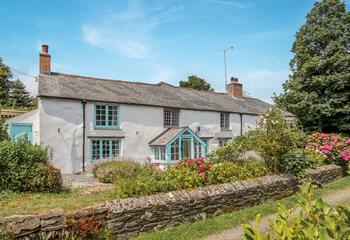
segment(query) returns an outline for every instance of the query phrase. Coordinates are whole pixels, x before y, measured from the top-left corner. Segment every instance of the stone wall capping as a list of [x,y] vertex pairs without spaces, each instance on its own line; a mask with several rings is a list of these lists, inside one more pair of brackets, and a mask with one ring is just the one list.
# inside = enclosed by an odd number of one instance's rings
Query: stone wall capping
[[[69,235],[69,220],[72,219],[78,220],[82,218],[92,218],[101,222],[106,227],[117,234],[117,239],[124,239],[148,231],[160,229],[165,227],[174,226],[186,221],[192,221],[218,215],[228,211],[231,211],[255,205],[269,199],[278,199],[292,194],[298,190],[298,184],[307,182],[304,180],[300,180],[290,174],[281,174],[266,176],[251,180],[207,186],[189,190],[181,190],[136,198],[132,198],[107,201],[103,203],[85,207],[67,214],[62,210],[55,210],[39,214],[17,215],[0,218],[0,226],[6,226],[8,231],[10,231],[20,239],[33,239],[38,236],[41,239],[55,239],[55,238]],[[327,165],[316,169],[308,170],[309,176],[312,180],[321,183],[327,183],[341,177],[343,173],[343,168],[335,165]]]

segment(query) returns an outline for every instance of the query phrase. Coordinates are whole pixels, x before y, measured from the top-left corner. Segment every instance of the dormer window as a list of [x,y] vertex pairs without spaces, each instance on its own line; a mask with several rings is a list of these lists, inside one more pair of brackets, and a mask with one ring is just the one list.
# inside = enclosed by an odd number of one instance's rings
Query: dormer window
[[228,113],[221,113],[220,116],[220,124],[221,130],[229,130],[230,114]]
[[167,128],[178,127],[179,125],[179,110],[177,109],[169,108],[165,108],[164,111],[164,127]]

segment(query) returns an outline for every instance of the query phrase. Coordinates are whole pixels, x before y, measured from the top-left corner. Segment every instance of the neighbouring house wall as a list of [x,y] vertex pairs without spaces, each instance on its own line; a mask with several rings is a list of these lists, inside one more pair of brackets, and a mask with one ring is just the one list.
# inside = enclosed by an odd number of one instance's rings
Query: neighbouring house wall
[[[73,222],[82,222],[87,219],[92,223],[100,222],[105,227],[116,234],[118,239],[122,239],[145,232],[166,227],[177,225],[187,221],[196,220],[255,205],[269,199],[278,199],[292,194],[298,189],[298,185],[307,179],[299,180],[294,176],[290,174],[281,174],[259,178],[254,180],[237,182],[215,185],[189,190],[183,190],[143,197],[114,200],[81,209],[66,216],[62,211],[52,211],[48,213],[33,215],[18,215],[0,218],[0,233],[3,225],[9,232],[21,237],[18,239],[36,239],[39,235],[43,239],[55,239],[58,237],[66,236],[70,232],[69,224]],[[325,183],[333,181],[342,176],[342,168],[334,165],[323,166],[316,170],[309,171],[311,180],[321,183]]]
[[32,124],[32,139],[34,144],[38,144],[40,143],[39,124],[39,111],[40,110],[36,109],[29,112],[19,115],[15,117],[10,118],[6,121],[8,124],[9,125],[12,123],[27,123]]

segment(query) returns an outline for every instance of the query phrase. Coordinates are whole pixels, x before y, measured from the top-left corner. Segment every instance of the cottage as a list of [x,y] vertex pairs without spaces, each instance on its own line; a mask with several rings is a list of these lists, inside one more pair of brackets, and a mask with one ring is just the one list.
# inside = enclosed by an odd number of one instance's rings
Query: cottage
[[255,127],[258,119],[272,105],[257,99],[243,96],[242,84],[234,77],[227,86],[227,93],[208,92],[178,87],[162,82],[154,84],[113,80],[59,73],[51,71],[51,59],[47,45],[43,45],[40,55],[40,73],[38,77],[38,109],[7,120],[10,126],[10,136],[14,139],[26,134],[33,143],[51,147],[53,155],[53,163],[64,173],[73,173],[83,170],[87,165],[98,162],[105,158],[126,158],[141,162],[148,161],[162,165],[174,163],[180,159],[187,158],[201,157],[224,143],[228,140]]

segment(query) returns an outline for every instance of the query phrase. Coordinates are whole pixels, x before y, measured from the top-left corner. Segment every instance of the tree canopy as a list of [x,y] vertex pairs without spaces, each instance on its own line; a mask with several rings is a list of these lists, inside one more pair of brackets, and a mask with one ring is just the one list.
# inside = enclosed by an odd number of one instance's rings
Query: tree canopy
[[34,98],[30,94],[23,83],[18,79],[12,80],[12,73],[9,67],[4,64],[0,57],[0,104],[2,107],[19,108],[30,108],[35,107],[36,102]]
[[188,77],[188,80],[180,81],[179,83],[180,87],[184,87],[191,88],[199,90],[211,91],[215,91],[214,90],[211,86],[206,80],[201,78],[194,75],[192,75]]
[[9,99],[9,95],[11,84],[11,83],[10,79],[12,78],[12,74],[9,67],[4,64],[3,63],[1,57],[0,60],[0,104],[3,105],[8,103]]
[[292,49],[294,56],[290,62],[291,74],[288,81],[283,84],[284,91],[281,95],[273,97],[278,106],[280,106],[293,113],[300,119],[306,129],[313,131],[336,132],[350,132],[350,13],[346,11],[345,4],[339,0],[325,0],[316,3],[306,19],[306,23],[298,30]]

